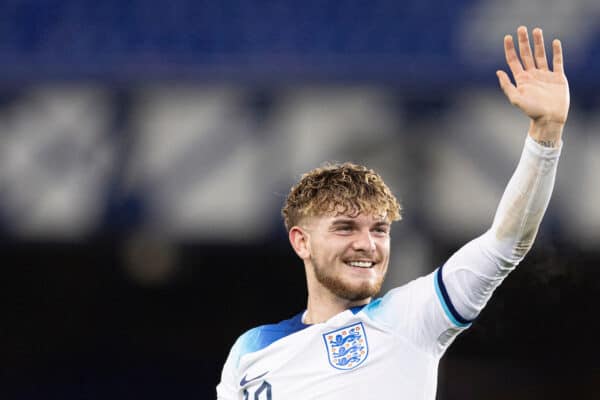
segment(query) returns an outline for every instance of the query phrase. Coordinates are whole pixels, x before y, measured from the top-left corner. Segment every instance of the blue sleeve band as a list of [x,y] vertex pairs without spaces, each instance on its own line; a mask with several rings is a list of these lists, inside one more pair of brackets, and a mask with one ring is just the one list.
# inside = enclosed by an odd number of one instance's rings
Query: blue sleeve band
[[446,314],[453,324],[457,326],[462,328],[470,326],[470,324],[473,322],[464,318],[458,313],[451,301],[443,281],[442,274],[442,267],[440,267],[435,275],[434,282],[437,295]]

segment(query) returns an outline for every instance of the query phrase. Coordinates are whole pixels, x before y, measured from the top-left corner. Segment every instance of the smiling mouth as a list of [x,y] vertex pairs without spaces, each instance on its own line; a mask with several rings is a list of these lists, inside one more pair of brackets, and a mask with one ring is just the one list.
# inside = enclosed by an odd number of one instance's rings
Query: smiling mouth
[[359,268],[367,269],[372,268],[375,264],[375,262],[371,261],[347,261],[346,264],[352,267]]

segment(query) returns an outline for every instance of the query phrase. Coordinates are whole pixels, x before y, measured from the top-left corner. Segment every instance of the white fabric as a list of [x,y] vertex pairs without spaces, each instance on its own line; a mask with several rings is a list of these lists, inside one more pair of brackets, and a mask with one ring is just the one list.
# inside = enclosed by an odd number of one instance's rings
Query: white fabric
[[468,243],[451,257],[443,267],[443,279],[453,304],[459,313],[466,319],[474,319],[485,305],[495,289],[502,281],[518,264],[530,249],[534,241],[541,221],[549,202],[554,185],[558,161],[562,146],[562,142],[559,148],[547,148],[537,143],[528,136],[517,168],[509,182],[498,207],[492,226],[486,233]]

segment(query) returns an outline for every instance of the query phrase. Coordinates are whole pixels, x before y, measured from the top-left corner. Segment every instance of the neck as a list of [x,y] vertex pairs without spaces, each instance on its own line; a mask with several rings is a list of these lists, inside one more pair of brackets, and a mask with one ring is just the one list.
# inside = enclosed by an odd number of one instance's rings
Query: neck
[[322,293],[313,293],[308,295],[307,310],[303,323],[308,324],[312,324],[321,323],[340,313],[353,307],[364,305],[370,302],[371,298],[368,298],[354,301],[340,298],[330,293],[326,294]]

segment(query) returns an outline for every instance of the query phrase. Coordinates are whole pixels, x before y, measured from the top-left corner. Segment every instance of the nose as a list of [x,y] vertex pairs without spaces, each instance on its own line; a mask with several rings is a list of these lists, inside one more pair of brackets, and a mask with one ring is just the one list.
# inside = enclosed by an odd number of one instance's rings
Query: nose
[[376,248],[375,240],[370,231],[366,230],[367,231],[361,231],[357,232],[355,239],[352,244],[353,250],[357,251],[361,251],[369,253],[373,253]]

